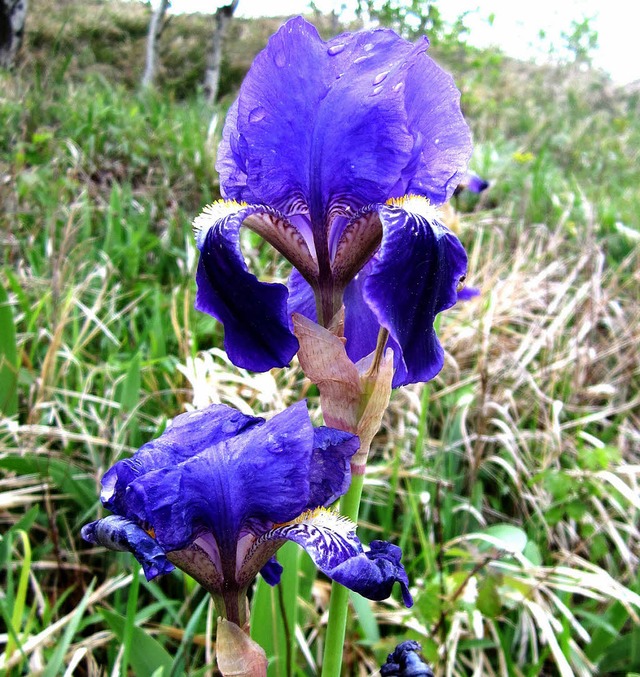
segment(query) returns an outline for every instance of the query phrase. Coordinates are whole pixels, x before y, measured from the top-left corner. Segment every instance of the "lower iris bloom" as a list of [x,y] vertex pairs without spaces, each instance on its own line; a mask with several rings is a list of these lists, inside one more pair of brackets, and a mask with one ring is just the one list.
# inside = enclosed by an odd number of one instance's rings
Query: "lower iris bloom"
[[[386,28],[342,35],[325,43],[312,25],[297,17],[282,27],[255,60],[228,115],[218,153],[222,200],[206,208],[194,222],[199,251],[197,308],[218,318],[225,326],[225,349],[234,364],[259,372],[289,363],[299,346],[291,330],[291,312],[298,312],[326,327],[344,303],[346,348],[353,362],[373,352],[380,328],[386,328],[395,358],[394,386],[431,379],[443,365],[443,352],[432,325],[436,314],[456,304],[457,288],[466,271],[467,257],[459,241],[441,222],[433,206],[446,202],[464,177],[471,150],[470,133],[460,111],[459,94],[451,78],[428,57],[426,37],[413,45]],[[248,270],[239,243],[242,224],[257,233],[283,254],[295,268],[287,285],[262,283]]]
[[103,477],[101,497],[103,505],[115,514],[82,527],[85,540],[113,549],[131,551],[142,566],[148,580],[178,567],[192,576],[214,596],[219,613],[242,627],[246,620],[246,591],[259,572],[272,586],[279,582],[281,569],[273,555],[288,540],[296,542],[307,551],[320,570],[333,579],[368,598],[378,600],[388,597],[395,582],[400,582],[404,604],[411,605],[407,576],[400,562],[400,548],[384,542],[374,541],[365,553],[351,522],[324,508],[346,492],[350,481],[349,460],[360,444],[356,436],[329,427],[313,428],[303,401],[267,421],[261,418],[248,416],[221,404],[178,416],[160,437],[142,447],[131,458],[117,462]]

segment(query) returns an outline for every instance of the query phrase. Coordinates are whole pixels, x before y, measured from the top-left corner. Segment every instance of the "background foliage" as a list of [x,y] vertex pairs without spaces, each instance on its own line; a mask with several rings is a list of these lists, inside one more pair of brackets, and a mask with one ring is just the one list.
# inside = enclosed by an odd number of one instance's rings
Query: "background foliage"
[[[466,46],[463,28],[435,26],[432,55],[454,73],[476,142],[474,169],[493,183],[481,197],[461,195],[454,224],[470,254],[469,283],[482,287],[482,297],[448,312],[439,326],[447,353],[446,367],[434,382],[396,391],[367,475],[361,537],[390,539],[402,545],[417,602],[408,612],[395,600],[375,605],[354,595],[346,657],[351,674],[372,674],[397,641],[417,637],[438,675],[630,674],[640,671],[639,583],[640,363],[639,353],[640,125],[638,90],[617,88],[601,74],[573,66],[537,67]],[[283,373],[251,375],[226,363],[219,324],[193,310],[195,250],[188,224],[204,204],[219,196],[213,163],[220,130],[196,90],[204,68],[202,47],[211,30],[209,17],[174,16],[162,36],[159,91],[137,93],[149,8],[135,3],[33,0],[22,62],[15,74],[0,74],[0,245],[0,494],[3,648],[0,665],[14,674],[162,674],[210,674],[213,610],[200,589],[179,571],[147,585],[128,556],[91,548],[79,538],[79,527],[99,514],[98,479],[113,462],[155,435],[184,407],[219,400],[255,413],[277,410],[305,395],[318,412],[316,393],[305,384],[295,364]],[[312,674],[320,656],[329,585],[306,567],[298,588],[304,604],[295,624],[297,674]],[[219,121],[249,63],[279,22],[234,20],[226,47]],[[258,239],[247,236],[245,252],[266,278],[283,275],[279,261]],[[331,21],[316,16],[326,34]]]

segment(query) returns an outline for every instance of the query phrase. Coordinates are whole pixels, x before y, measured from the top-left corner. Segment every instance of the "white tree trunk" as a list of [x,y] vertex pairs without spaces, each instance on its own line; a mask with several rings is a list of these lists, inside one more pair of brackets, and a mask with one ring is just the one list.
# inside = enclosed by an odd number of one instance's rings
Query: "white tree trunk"
[[222,58],[222,48],[224,36],[225,36],[239,0],[234,0],[229,4],[221,7],[216,10],[214,18],[215,27],[210,46],[209,52],[207,53],[204,86],[205,97],[210,104],[214,103],[217,97],[220,77],[220,70]]
[[167,10],[170,5],[170,0],[160,0],[160,3],[154,12],[150,21],[147,42],[145,70],[141,81],[142,87],[149,87],[153,86],[155,77],[157,61],[157,43],[162,30],[164,17]]
[[27,11],[27,0],[0,0],[0,67],[5,68],[11,68],[14,64],[16,55],[22,42]]

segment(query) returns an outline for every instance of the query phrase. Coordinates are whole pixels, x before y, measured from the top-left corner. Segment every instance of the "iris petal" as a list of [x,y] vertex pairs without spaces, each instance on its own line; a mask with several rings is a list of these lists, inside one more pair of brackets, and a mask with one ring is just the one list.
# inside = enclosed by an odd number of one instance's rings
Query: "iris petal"
[[407,72],[405,94],[408,126],[414,137],[412,161],[405,169],[404,178],[406,182],[402,194],[422,194],[436,204],[441,204],[451,197],[456,187],[465,176],[472,148],[470,131],[463,118],[459,103],[460,95],[451,76],[425,55],[413,63]]
[[[289,214],[307,206],[314,222],[335,209],[359,208],[373,202],[386,200],[413,177],[424,184],[433,198],[446,195],[460,164],[466,164],[470,151],[469,133],[459,111],[458,96],[451,79],[425,54],[429,42],[424,38],[414,46],[387,29],[341,35],[326,43],[320,39],[315,28],[299,17],[285,24],[256,59],[241,88],[237,106],[233,107],[225,125],[217,163],[225,196],[269,204]],[[444,147],[450,139],[463,147],[454,151]]]
[[[304,400],[268,420],[246,416],[224,405],[214,405],[206,409],[180,415],[159,438],[143,446],[132,458],[118,462],[104,477],[102,499],[106,506],[138,524],[153,527],[156,543],[166,552],[183,550],[210,534],[214,537],[213,547],[218,553],[212,560],[227,556],[235,557],[237,542],[244,533],[261,533],[273,524],[289,521],[309,508],[331,503],[349,487],[349,461],[358,448],[358,438],[352,434],[328,428],[313,429]],[[205,541],[199,546],[207,551]]]
[[427,201],[417,198],[407,204],[417,211],[411,212],[396,206],[384,206],[378,211],[383,225],[383,238],[380,250],[373,259],[369,274],[364,282],[364,299],[381,325],[387,328],[398,347],[393,387],[431,380],[443,366],[444,354],[433,325],[436,314],[456,304],[458,283],[466,272],[467,258],[463,247],[453,233],[440,223],[428,207]]
[[272,586],[279,584],[283,568],[274,556],[262,568],[260,572],[267,583]]
[[219,444],[201,447],[193,456],[172,466],[146,473],[131,483],[127,490],[127,510],[131,516],[154,527],[156,538],[165,550],[176,550],[184,548],[202,533],[213,533],[222,553],[234,552],[243,525],[250,519],[255,523],[269,524],[292,519],[306,509],[309,492],[309,468],[312,456],[314,435],[305,402],[300,402],[269,420]]
[[121,460],[106,472],[102,480],[101,500],[104,506],[112,511],[123,515],[127,515],[127,504],[126,489],[136,478],[151,471],[174,466],[197,454],[200,450],[211,447],[241,434],[250,428],[265,421],[261,418],[249,416],[223,405],[212,405],[206,409],[182,414],[175,418],[161,436],[142,446],[132,458]]
[[245,218],[258,211],[259,207],[243,207],[215,221],[197,240],[201,254],[197,271],[197,285],[196,308],[213,316],[223,324],[225,329],[224,346],[231,361],[238,366],[256,371],[265,371],[274,367],[285,367],[291,360],[298,348],[298,343],[289,326],[289,316],[287,310],[287,289],[283,284],[262,283],[249,271],[242,255],[239,242],[239,230]]
[[176,567],[168,561],[164,551],[155,540],[137,524],[121,516],[111,515],[105,518],[86,525],[81,529],[81,535],[86,541],[115,550],[132,552],[143,568],[146,578],[150,580],[158,575],[168,573]]
[[329,511],[321,510],[305,514],[293,522],[274,528],[261,537],[261,541],[286,539],[297,543],[306,550],[318,568],[330,578],[350,589],[372,600],[383,600],[390,596],[393,586],[397,581],[400,585],[405,606],[411,606],[413,602],[408,589],[408,578],[400,561],[401,552],[399,547],[380,541],[373,541],[369,551],[365,553],[362,545],[355,534],[355,527],[351,522]]
[[290,315],[296,312],[317,323],[317,316],[315,296],[313,290],[309,284],[297,270],[293,268],[287,284],[289,293],[288,300],[288,311]]
[[306,509],[309,510],[321,505],[326,506],[333,503],[348,490],[351,481],[350,466],[350,459],[358,450],[360,444],[358,437],[342,431],[327,427],[314,428],[314,448],[312,461],[310,469],[310,491]]

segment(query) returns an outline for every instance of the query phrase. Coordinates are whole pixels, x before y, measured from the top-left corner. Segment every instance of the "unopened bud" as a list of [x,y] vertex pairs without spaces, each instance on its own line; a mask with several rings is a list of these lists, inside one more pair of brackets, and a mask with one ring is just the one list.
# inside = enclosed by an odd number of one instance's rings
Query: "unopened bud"
[[216,649],[216,656],[219,670],[224,677],[266,677],[268,661],[264,650],[255,642],[236,624],[219,617],[217,626]]

